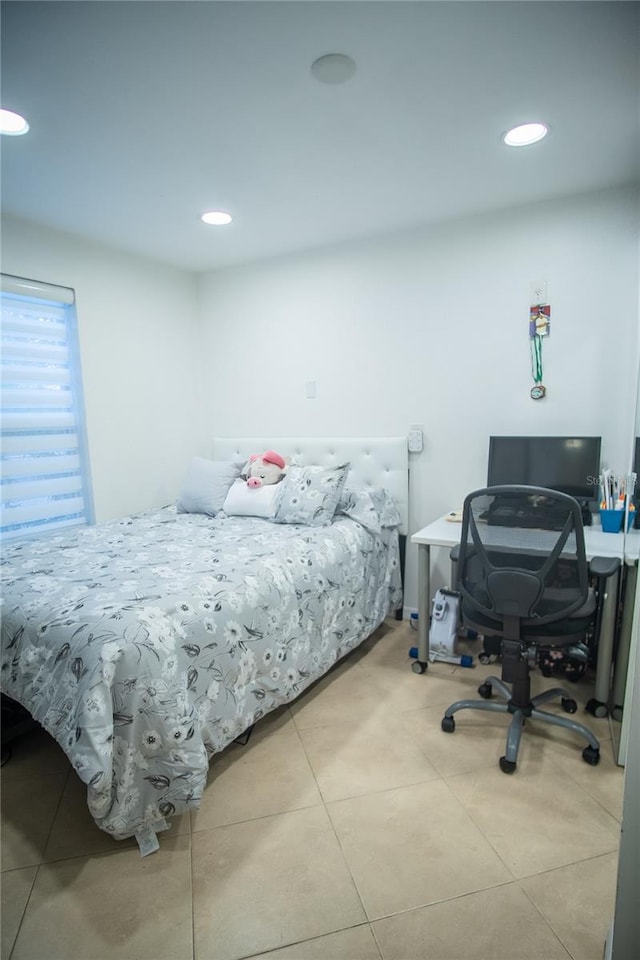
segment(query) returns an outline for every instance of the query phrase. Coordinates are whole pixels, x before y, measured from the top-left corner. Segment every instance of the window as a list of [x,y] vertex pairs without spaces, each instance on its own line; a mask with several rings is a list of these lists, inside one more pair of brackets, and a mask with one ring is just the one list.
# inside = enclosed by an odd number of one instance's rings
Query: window
[[1,411],[1,507],[0,530],[3,540],[42,534],[66,527],[94,522],[86,442],[74,295],[73,290],[2,275],[0,292],[1,310],[1,362],[2,388]]

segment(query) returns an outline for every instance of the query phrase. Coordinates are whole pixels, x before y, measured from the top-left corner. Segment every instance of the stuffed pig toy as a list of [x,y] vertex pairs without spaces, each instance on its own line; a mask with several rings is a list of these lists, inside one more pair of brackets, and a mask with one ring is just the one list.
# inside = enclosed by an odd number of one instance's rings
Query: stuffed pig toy
[[249,459],[249,467],[247,479],[247,483],[249,487],[257,487],[262,485],[275,484],[281,479],[285,466],[285,461],[283,457],[274,451],[269,450],[261,455],[254,454]]

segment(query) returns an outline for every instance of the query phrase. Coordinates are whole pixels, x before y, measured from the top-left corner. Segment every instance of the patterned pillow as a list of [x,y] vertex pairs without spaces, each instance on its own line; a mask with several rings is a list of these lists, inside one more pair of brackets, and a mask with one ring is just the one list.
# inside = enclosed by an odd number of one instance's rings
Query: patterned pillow
[[338,514],[343,514],[358,522],[372,533],[377,534],[381,532],[380,518],[370,491],[345,487],[341,496],[337,510]]
[[387,489],[374,489],[370,491],[373,502],[377,511],[381,527],[395,527],[400,526],[402,521],[398,507],[394,499]]
[[338,466],[327,467],[315,466],[292,466],[280,485],[281,489],[274,520],[281,523],[298,523],[313,526],[325,526],[331,523],[337,508],[350,464],[346,463]]

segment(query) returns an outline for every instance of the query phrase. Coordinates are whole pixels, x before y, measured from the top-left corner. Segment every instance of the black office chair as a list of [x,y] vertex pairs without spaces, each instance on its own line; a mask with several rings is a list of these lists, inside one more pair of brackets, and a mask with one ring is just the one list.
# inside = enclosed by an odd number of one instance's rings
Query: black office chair
[[[504,755],[499,761],[504,773],[514,773],[524,721],[530,717],[573,730],[587,740],[582,756],[591,765],[599,763],[599,742],[591,731],[573,719],[538,709],[543,703],[559,697],[565,713],[575,714],[578,704],[564,688],[556,687],[531,698],[530,670],[537,665],[539,649],[575,647],[583,641],[596,615],[596,594],[590,586],[590,576],[608,577],[619,562],[597,557],[589,564],[586,559],[581,508],[574,498],[549,489],[513,485],[484,488],[468,495],[464,502],[460,545],[457,549],[457,581],[463,625],[482,634],[500,639],[502,662],[501,679],[490,675],[477,690],[482,700],[459,700],[446,709],[441,725],[444,732],[453,733],[455,726],[454,713],[467,708],[512,714]],[[504,698],[504,702],[491,701],[494,689]]]

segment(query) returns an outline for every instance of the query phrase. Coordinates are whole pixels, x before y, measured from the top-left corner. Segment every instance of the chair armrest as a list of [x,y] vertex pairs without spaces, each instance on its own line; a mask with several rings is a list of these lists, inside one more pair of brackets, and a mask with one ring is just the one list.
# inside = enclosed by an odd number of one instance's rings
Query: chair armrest
[[589,571],[592,576],[607,579],[617,572],[621,564],[620,558],[612,557],[593,557],[589,562]]

